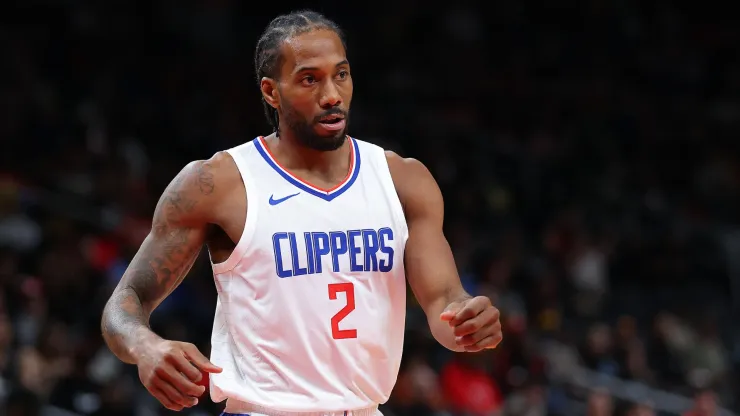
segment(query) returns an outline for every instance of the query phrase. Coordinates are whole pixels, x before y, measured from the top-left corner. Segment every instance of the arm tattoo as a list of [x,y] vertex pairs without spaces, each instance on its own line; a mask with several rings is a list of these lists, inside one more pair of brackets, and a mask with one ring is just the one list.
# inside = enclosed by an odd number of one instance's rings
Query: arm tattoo
[[131,347],[137,342],[135,335],[140,328],[149,328],[149,316],[156,306],[178,286],[190,270],[202,248],[205,230],[205,223],[194,227],[190,224],[193,213],[202,196],[210,196],[215,190],[214,177],[209,164],[201,163],[191,168],[187,168],[176,177],[162,196],[155,213],[151,232],[132,261],[106,306],[102,321],[103,335],[112,351],[124,361],[132,363],[134,359],[129,352]]
[[212,194],[215,188],[214,178],[211,170],[212,166],[207,162],[197,167],[197,178],[200,191],[204,195],[208,195]]

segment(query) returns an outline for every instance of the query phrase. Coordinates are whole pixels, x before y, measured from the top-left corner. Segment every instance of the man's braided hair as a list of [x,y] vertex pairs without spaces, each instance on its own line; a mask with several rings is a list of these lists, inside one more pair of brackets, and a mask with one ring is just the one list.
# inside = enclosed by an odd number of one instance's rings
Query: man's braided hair
[[[345,37],[338,25],[321,14],[310,10],[302,10],[279,16],[272,20],[261,36],[257,44],[254,57],[257,82],[259,86],[263,77],[278,79],[283,59],[280,48],[283,42],[295,36],[316,30],[323,29],[333,31],[338,35],[346,49]],[[274,132],[279,136],[279,118],[277,110],[268,104],[263,97],[263,105],[268,122],[272,127]]]

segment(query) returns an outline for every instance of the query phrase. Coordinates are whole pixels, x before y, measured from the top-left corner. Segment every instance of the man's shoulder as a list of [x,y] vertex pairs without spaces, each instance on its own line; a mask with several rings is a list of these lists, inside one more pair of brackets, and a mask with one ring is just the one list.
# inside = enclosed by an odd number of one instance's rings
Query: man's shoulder
[[215,153],[211,158],[191,161],[187,164],[173,180],[169,188],[169,192],[176,192],[180,195],[209,201],[209,205],[217,204],[219,200],[228,196],[242,181],[237,167],[232,157],[228,152],[223,151]]
[[420,161],[414,158],[409,158],[403,157],[392,151],[386,149],[385,154],[391,176],[397,193],[407,215],[409,215],[409,211],[414,212],[413,207],[419,204],[428,202],[432,196],[431,201],[437,202],[439,192],[439,188],[436,181],[431,173],[425,165]]
[[222,188],[227,188],[234,183],[241,180],[237,166],[232,156],[226,151],[221,151],[216,153],[210,159],[194,160],[187,164],[182,172],[194,179],[193,184],[197,184],[204,195],[216,194]]
[[225,209],[235,197],[235,190],[243,187],[240,175],[234,161],[228,152],[218,152],[208,159],[189,161],[171,182],[160,198],[159,206],[165,209],[165,214],[172,217],[175,213],[181,222],[199,223],[218,223]]
[[431,177],[431,173],[423,163],[417,159],[413,158],[403,157],[399,155],[395,152],[390,150],[385,150],[385,154],[388,165],[395,183],[397,176],[399,180],[412,181],[426,177]]

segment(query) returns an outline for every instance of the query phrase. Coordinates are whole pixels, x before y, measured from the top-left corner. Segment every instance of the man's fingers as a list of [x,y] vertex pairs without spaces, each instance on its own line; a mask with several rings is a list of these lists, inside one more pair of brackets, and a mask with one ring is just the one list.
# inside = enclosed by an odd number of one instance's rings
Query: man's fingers
[[166,408],[175,411],[179,411],[183,409],[183,406],[175,403],[169,399],[166,393],[157,387],[150,387],[149,392]]
[[176,353],[169,357],[169,361],[175,368],[175,369],[181,373],[190,380],[194,382],[199,382],[202,378],[202,374],[200,370],[187,358],[187,354],[183,350]]
[[193,344],[183,344],[183,350],[185,353],[187,358],[198,368],[208,373],[221,373],[223,369],[210,362],[210,360],[203,355]]
[[488,347],[495,347],[502,340],[501,329],[501,324],[497,321],[491,326],[483,328],[471,334],[456,337],[455,342],[460,346],[472,346],[479,343],[486,338],[493,337],[496,344]]
[[486,308],[479,314],[461,322],[455,326],[453,331],[455,336],[463,336],[475,333],[476,332],[487,324],[496,321],[498,317],[498,310],[494,308]]
[[456,315],[456,311],[445,311],[440,315],[440,319],[443,321],[447,321],[448,322],[452,320],[455,316]]
[[490,300],[485,297],[476,297],[466,302],[456,315],[450,322],[451,326],[456,326],[468,320],[473,318],[486,309],[490,304]]
[[191,381],[193,379],[188,379],[187,376],[182,369],[170,367],[161,367],[156,370],[157,376],[175,386],[177,390],[188,396],[194,396],[198,397],[204,393],[206,387],[195,384],[193,381],[199,381],[201,377],[201,373],[194,367],[183,357],[181,358],[184,363],[177,363],[178,367],[183,366],[187,366],[198,374],[198,379]]
[[495,348],[502,340],[502,336],[500,332],[493,335],[488,336],[479,341],[472,345],[468,345],[464,347],[466,352],[477,352],[481,351],[485,349]]
[[198,399],[182,393],[171,384],[165,380],[160,378],[156,383],[156,387],[163,392],[170,401],[175,404],[184,407],[192,407],[198,403]]
[[444,321],[450,322],[457,314],[463,305],[458,302],[453,302],[445,308],[445,310],[441,313],[440,318],[443,322]]
[[480,330],[473,333],[462,336],[456,336],[455,340],[458,346],[468,346],[473,345],[485,338],[491,335],[494,332],[491,330]]

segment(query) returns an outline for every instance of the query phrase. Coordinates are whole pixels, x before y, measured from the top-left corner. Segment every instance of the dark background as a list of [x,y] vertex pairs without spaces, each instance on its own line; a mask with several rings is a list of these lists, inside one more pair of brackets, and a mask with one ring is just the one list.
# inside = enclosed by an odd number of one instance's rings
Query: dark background
[[[463,281],[472,294],[489,294],[503,313],[505,341],[495,352],[452,356],[431,340],[422,313],[410,298],[405,359],[393,397],[384,408],[386,416],[465,415],[532,416],[557,415],[714,415],[698,408],[716,401],[726,409],[739,409],[737,326],[740,277],[740,138],[740,27],[727,11],[712,6],[664,1],[501,1],[481,3],[399,0],[392,2],[316,2],[309,5],[338,22],[347,31],[355,88],[351,134],[423,161],[437,178],[446,198],[446,229]],[[121,365],[104,346],[98,329],[102,306],[147,232],[157,196],[183,165],[269,132],[262,111],[252,61],[256,39],[272,17],[307,5],[226,0],[85,1],[29,0],[0,8],[0,415],[164,415],[139,384],[135,367]],[[206,258],[202,258],[182,285],[156,312],[152,324],[162,336],[194,342],[207,353],[216,296]],[[217,415],[221,408],[206,399],[188,415]]]

